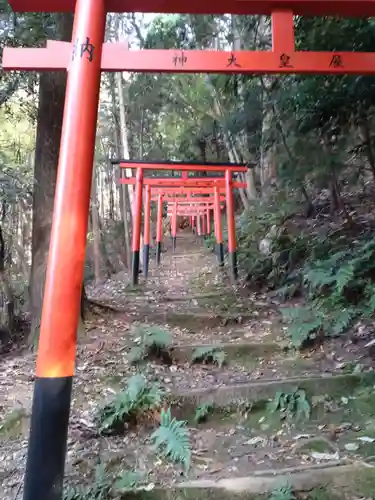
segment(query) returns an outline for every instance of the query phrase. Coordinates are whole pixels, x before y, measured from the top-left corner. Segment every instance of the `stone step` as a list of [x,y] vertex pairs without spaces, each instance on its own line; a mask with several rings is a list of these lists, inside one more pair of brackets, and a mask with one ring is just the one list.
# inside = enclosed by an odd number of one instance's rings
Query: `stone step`
[[274,489],[288,483],[296,493],[309,492],[315,488],[326,488],[329,493],[337,495],[337,490],[344,491],[356,497],[367,497],[375,492],[375,468],[361,464],[351,464],[339,462],[313,465],[281,469],[276,471],[268,470],[254,472],[251,476],[235,478],[225,478],[217,480],[199,480],[176,484],[175,491],[185,491],[182,497],[186,499],[190,498],[200,500],[210,499],[223,500],[237,498],[244,498],[248,499],[255,496],[271,493]]
[[309,397],[328,394],[333,397],[346,396],[354,391],[365,380],[370,383],[375,381],[375,373],[371,372],[366,374],[348,374],[338,375],[326,374],[319,376],[307,376],[293,377],[281,379],[266,379],[245,383],[233,385],[226,385],[204,388],[194,389],[173,395],[172,398],[178,401],[183,405],[191,406],[192,405],[198,406],[204,403],[210,403],[219,408],[234,404],[242,403],[245,401],[249,403],[267,400],[273,398],[277,392],[291,392],[297,388],[305,390]]
[[236,360],[236,358],[247,357],[252,358],[267,357],[273,354],[283,352],[287,345],[287,344],[280,342],[267,342],[263,343],[245,342],[222,342],[194,344],[189,345],[183,344],[172,345],[172,358],[178,362],[190,361],[193,353],[196,349],[214,347],[223,350],[226,355],[226,360],[231,361]]

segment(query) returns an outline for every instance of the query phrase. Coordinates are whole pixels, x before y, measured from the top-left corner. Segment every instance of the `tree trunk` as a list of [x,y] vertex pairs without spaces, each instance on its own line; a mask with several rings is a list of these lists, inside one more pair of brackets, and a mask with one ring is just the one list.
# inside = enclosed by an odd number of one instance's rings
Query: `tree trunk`
[[92,221],[93,243],[93,252],[94,268],[95,280],[96,286],[100,282],[102,278],[101,269],[101,243],[100,227],[99,212],[97,204],[98,202],[97,198],[96,171],[94,166],[93,172],[91,194],[91,217]]
[[[122,208],[123,215],[122,216],[124,225],[125,247],[127,269],[131,269],[131,254],[130,231],[130,226],[132,222],[132,214],[130,208],[133,203],[133,194],[128,185],[123,184],[122,187],[123,192],[122,195],[122,201],[123,205]],[[119,100],[120,110],[119,114],[120,120],[120,132],[121,152],[120,156],[124,159],[129,159],[130,157],[129,151],[128,136],[125,105],[123,93],[123,82],[122,73],[117,73],[116,76],[117,89]],[[121,176],[122,178],[131,176],[131,169],[121,169]]]
[[370,129],[366,112],[361,109],[360,116],[358,122],[358,130],[360,138],[366,148],[366,153],[367,157],[374,180],[375,180],[375,160],[372,146],[371,141],[371,136]]
[[[34,343],[39,334],[41,312],[49,247],[57,172],[65,95],[66,81],[66,72],[45,73],[40,74],[38,119],[35,158],[33,205],[32,261],[30,281],[30,296],[32,319],[30,342]],[[56,39],[64,41],[71,41],[73,18],[72,14],[57,14],[56,19]],[[57,303],[55,307],[61,307]]]
[[11,337],[14,329],[14,299],[11,286],[9,280],[5,267],[6,258],[5,243],[3,235],[2,227],[0,224],[0,281],[5,299],[6,311],[6,318],[3,325],[0,326],[5,326]]

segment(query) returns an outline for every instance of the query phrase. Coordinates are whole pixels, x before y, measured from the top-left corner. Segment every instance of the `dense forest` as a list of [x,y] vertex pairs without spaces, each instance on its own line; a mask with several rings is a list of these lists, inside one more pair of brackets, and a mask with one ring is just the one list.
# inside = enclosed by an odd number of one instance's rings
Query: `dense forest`
[[[249,162],[248,188],[238,194],[240,262],[250,285],[282,290],[283,294],[307,293],[313,300],[322,287],[330,289],[327,301],[318,305],[322,320],[307,321],[309,310],[302,319],[313,329],[342,330],[363,311],[356,310],[364,297],[375,303],[370,279],[372,268],[366,244],[371,246],[372,209],[371,204],[375,174],[375,159],[372,141],[374,78],[369,76],[274,76],[126,74],[103,74],[88,240],[86,280],[99,280],[129,265],[129,224],[131,216],[125,217],[132,194],[125,186],[119,187],[119,171],[109,161],[116,156],[138,159]],[[38,327],[51,220],[66,78],[65,74],[1,73],[1,188],[2,192],[0,265],[2,286],[2,326],[12,333],[31,320],[34,334]],[[131,48],[269,49],[271,42],[270,19],[265,17],[159,15],[155,16],[109,15],[106,40],[128,40]],[[296,43],[298,49],[372,51],[375,45],[373,20],[346,20],[331,18],[296,18]],[[73,19],[67,15],[15,15],[3,4],[1,19],[1,45],[42,46],[46,39],[70,40]],[[340,252],[354,239],[366,261],[358,263]],[[323,325],[327,306],[339,313],[335,326]],[[337,251],[332,261],[317,261],[328,249]],[[268,235],[273,241],[272,245],[258,245]],[[355,299],[347,296],[351,285],[355,288]],[[346,264],[337,276],[339,259]],[[292,221],[292,230],[287,227],[287,219]],[[357,265],[361,268],[361,277],[357,277]]]
[[[246,176],[247,188],[236,191],[237,235],[241,294],[259,295],[280,314],[293,348],[301,348],[337,338],[349,331],[355,336],[364,335],[367,341],[372,339],[375,308],[375,146],[373,129],[375,125],[375,76],[227,75],[194,75],[103,73],[92,186],[82,307],[90,309],[90,292],[117,274],[127,275],[131,257],[132,188],[118,182],[123,172],[110,161],[116,158],[213,162],[246,162],[250,167]],[[57,170],[66,80],[66,73],[0,72],[0,347],[4,353],[25,341],[32,350],[38,335]],[[269,50],[271,46],[271,20],[264,16],[223,16],[108,14],[106,41],[128,41],[131,49],[160,48],[240,50]],[[314,50],[375,52],[375,19],[305,18],[295,17],[297,50]],[[4,0],[0,0],[0,52],[6,46],[43,46],[47,39],[71,41],[73,16],[66,14],[13,14]],[[207,250],[214,249],[214,236],[209,236],[204,243]],[[293,402],[302,396],[295,392]]]

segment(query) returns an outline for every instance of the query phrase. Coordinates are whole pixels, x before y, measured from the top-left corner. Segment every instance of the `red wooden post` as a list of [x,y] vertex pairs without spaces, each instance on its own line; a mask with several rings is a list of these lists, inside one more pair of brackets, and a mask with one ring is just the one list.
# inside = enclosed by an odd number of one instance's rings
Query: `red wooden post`
[[206,213],[207,221],[207,235],[210,236],[211,232],[211,212],[210,208],[208,208]]
[[214,196],[215,211],[216,233],[217,251],[217,255],[219,266],[224,266],[224,246],[223,241],[222,222],[220,202],[220,195],[219,188],[215,187],[214,193],[215,197]]
[[163,234],[163,195],[159,194],[158,198],[157,209],[157,225],[156,248],[156,261],[157,265],[160,265],[161,257],[161,249]]
[[197,233],[198,237],[201,237],[202,233],[201,217],[199,213],[197,215]]
[[230,269],[230,275],[232,280],[235,281],[238,276],[237,260],[236,249],[236,239],[235,218],[234,205],[232,187],[232,174],[228,169],[225,174],[226,184],[226,191],[227,213],[228,244],[228,254]]
[[143,169],[139,167],[136,174],[135,196],[134,203],[134,225],[133,229],[132,252],[132,285],[134,286],[138,284],[139,269],[140,257],[140,241],[141,231],[142,209],[143,181]]
[[178,205],[176,201],[173,205],[172,210],[171,226],[172,246],[174,252],[176,249],[177,221],[177,211]]
[[146,186],[145,191],[144,217],[144,231],[143,258],[143,262],[145,278],[147,279],[148,275],[149,266],[150,244],[150,237],[151,215],[151,186]]
[[24,500],[60,500],[62,492],[72,385],[75,367],[76,341],[81,299],[92,171],[94,158],[96,127],[101,71],[101,56],[106,16],[104,0],[77,0],[75,8],[74,38],[75,46],[71,59],[68,75],[64,114],[50,245],[41,321],[27,462],[24,489]]

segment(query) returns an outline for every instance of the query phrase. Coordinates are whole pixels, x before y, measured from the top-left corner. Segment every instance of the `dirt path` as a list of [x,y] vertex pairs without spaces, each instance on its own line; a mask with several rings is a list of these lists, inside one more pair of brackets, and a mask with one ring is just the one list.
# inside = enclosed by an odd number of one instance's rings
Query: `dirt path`
[[[122,273],[89,293],[94,300],[110,304],[119,311],[95,316],[86,324],[86,332],[79,340],[68,448],[67,481],[81,483],[90,482],[97,463],[104,463],[113,476],[126,469],[146,474],[148,484],[157,487],[172,486],[181,481],[199,481],[204,491],[204,481],[215,482],[257,474],[274,474],[285,469],[298,471],[300,467],[335,466],[342,463],[371,463],[375,452],[374,406],[371,361],[360,356],[360,346],[352,346],[344,339],[327,344],[324,349],[298,354],[286,350],[288,341],[276,307],[269,298],[230,286],[225,272],[217,268],[214,256],[192,234],[181,234],[174,254],[168,246],[159,269],[152,263],[149,280],[132,289]],[[172,414],[188,421],[192,454],[191,468],[186,479],[181,474],[181,468],[162,459],[153,451],[149,438],[157,423],[153,422],[116,436],[99,436],[94,421],[98,406],[125,387],[127,378],[141,370],[149,382],[157,382],[172,401]],[[21,483],[25,461],[35,359],[32,354],[23,352],[2,359],[0,375],[0,481],[6,490],[1,499],[13,499]],[[129,362],[129,353],[141,324],[145,328],[158,327],[168,332],[172,340],[172,363],[163,364],[157,361],[135,366]],[[196,347],[215,345],[225,354],[225,365],[192,364],[191,359]],[[289,411],[269,411],[267,401],[281,395],[289,401]],[[206,404],[210,412],[206,421],[199,423],[193,421],[197,406]],[[297,419],[298,399],[303,394],[308,402],[307,419]]]

